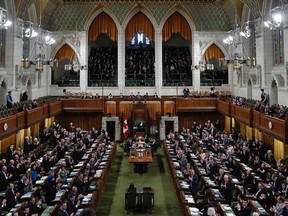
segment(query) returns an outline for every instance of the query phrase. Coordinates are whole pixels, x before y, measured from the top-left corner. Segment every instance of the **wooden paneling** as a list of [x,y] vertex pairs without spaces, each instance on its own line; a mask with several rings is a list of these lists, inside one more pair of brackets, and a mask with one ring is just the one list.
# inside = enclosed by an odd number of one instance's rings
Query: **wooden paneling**
[[16,134],[12,135],[2,140],[1,141],[1,153],[6,153],[7,149],[13,144],[15,148],[16,146],[16,135],[14,135]]
[[[283,142],[287,143],[288,139],[287,141],[287,120],[283,120],[266,115],[262,114],[260,114],[260,130],[265,133],[276,138],[277,139]],[[269,129],[269,124],[272,127],[270,128]]]
[[231,104],[231,117],[235,118],[238,121],[247,125],[247,126],[251,126],[252,124],[251,125],[252,114],[252,110],[248,108],[241,107],[233,104]]
[[223,114],[223,115],[230,116],[230,103],[227,101],[218,100],[217,107],[217,111]]
[[67,112],[103,112],[104,110],[104,101],[102,100],[81,99],[80,99],[72,99],[68,100],[62,100],[63,104],[63,110]]
[[206,113],[208,112],[198,112],[194,113],[188,112],[190,113],[180,113],[178,114],[179,122],[179,129],[180,131],[182,127],[189,128],[191,128],[193,122],[195,121],[198,125],[200,124],[203,126],[205,122],[206,122],[209,120],[213,123],[214,123],[219,119],[222,126],[223,128],[224,124],[224,116],[216,112]]
[[109,113],[113,116],[116,116],[116,102],[112,101],[106,101],[105,106],[105,112],[106,114]]
[[217,106],[217,99],[211,98],[203,98],[199,99],[191,98],[183,99],[185,98],[177,98],[176,103],[176,108],[177,112],[198,112],[196,111],[205,112],[205,111],[210,112],[216,110]]
[[149,116],[152,120],[157,120],[157,114],[160,114],[161,112],[161,103],[156,101],[157,102],[147,102],[147,104],[146,105],[148,110]]
[[62,101],[55,101],[57,102],[53,102],[49,104],[49,116],[51,117],[56,115],[62,112]]
[[49,116],[49,104],[44,104],[43,107],[43,116],[44,118],[48,118]]
[[[0,121],[0,139],[3,139],[8,136],[14,133],[16,133],[17,129],[17,115],[13,115],[5,118],[1,118]],[[6,130],[4,129],[4,125],[6,125]]]
[[25,111],[26,113],[26,126],[28,127],[43,120],[45,118],[44,115],[44,107],[42,106],[40,107],[38,107],[34,109]]
[[25,128],[25,120],[26,122],[25,116],[25,112],[20,112],[16,114],[17,116],[17,130],[20,130]]
[[259,112],[255,110],[253,110],[252,113],[252,126],[258,128],[260,127],[260,112]]
[[171,113],[174,117],[175,113],[175,102],[173,101],[165,101],[163,107],[164,105],[164,113],[162,114],[166,115],[166,113]]
[[55,117],[55,121],[60,123],[63,127],[68,128],[71,121],[76,127],[80,127],[83,130],[91,130],[92,127],[96,127],[94,128],[99,129],[102,127],[102,114],[100,113],[90,112],[92,113],[72,113],[69,112],[58,115]]
[[119,111],[120,115],[123,114],[128,118],[126,119],[130,119],[132,114],[133,104],[133,102],[131,101],[127,101],[125,102],[120,102],[119,107]]

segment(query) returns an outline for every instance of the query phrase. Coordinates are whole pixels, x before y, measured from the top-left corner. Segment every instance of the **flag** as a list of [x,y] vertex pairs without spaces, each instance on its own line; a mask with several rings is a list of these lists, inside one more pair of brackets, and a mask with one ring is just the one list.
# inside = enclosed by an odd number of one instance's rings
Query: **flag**
[[128,136],[129,132],[127,120],[126,116],[124,117],[123,126],[123,133],[126,139]]

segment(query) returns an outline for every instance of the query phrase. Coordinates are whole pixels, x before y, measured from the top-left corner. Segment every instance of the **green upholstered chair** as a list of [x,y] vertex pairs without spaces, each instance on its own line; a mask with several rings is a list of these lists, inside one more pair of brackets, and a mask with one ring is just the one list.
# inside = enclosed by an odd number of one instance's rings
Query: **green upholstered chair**
[[135,192],[126,192],[125,195],[125,209],[127,212],[128,215],[131,212],[135,213],[134,212],[136,211],[137,203],[137,193]]

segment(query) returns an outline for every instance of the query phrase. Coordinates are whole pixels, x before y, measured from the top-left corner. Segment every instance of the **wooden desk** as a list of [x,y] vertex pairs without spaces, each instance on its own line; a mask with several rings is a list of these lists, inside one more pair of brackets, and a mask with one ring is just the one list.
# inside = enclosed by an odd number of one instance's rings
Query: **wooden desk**
[[135,156],[132,156],[132,150],[130,151],[129,162],[130,163],[134,163],[134,172],[141,172],[139,173],[147,172],[147,168],[148,164],[153,162],[152,154],[151,151],[147,152],[146,152],[145,148],[141,148],[143,149],[136,149],[135,154]]

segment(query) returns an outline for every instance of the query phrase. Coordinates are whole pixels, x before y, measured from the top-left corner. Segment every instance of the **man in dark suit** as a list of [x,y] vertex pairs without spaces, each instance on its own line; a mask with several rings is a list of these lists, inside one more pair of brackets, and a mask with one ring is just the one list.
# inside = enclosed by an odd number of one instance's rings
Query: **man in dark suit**
[[66,209],[70,216],[72,213],[75,215],[77,211],[78,208],[76,207],[80,204],[80,200],[79,199],[77,204],[75,204],[75,202],[76,196],[72,194],[69,198],[67,202],[67,209]]
[[199,179],[197,174],[196,174],[194,169],[191,169],[190,172],[190,174],[188,178],[189,180],[190,190],[193,197],[195,201],[196,204],[197,201],[198,185],[198,181]]
[[229,176],[225,174],[224,177],[224,183],[221,184],[222,194],[224,197],[226,202],[230,205],[233,199],[234,184],[233,183]]
[[68,212],[67,211],[67,204],[68,203],[65,202],[61,203],[60,207],[56,214],[56,216],[69,216]]
[[14,184],[13,183],[9,183],[8,188],[5,193],[5,198],[7,201],[7,210],[10,211],[17,203],[17,199],[20,194],[19,193],[15,191],[14,186]]
[[283,207],[280,215],[287,216],[288,216],[288,199],[286,199],[285,202],[285,206]]
[[247,199],[243,199],[241,203],[242,204],[237,204],[236,211],[236,215],[243,216],[250,216],[251,214],[251,209],[248,204],[248,200]]
[[9,176],[7,172],[7,168],[8,167],[4,166],[3,165],[2,170],[0,173],[0,183],[1,181],[0,186],[0,191],[5,191],[7,189],[9,178]]
[[36,204],[36,200],[35,197],[31,197],[31,198],[28,204],[27,205],[28,209],[29,208],[31,214],[36,214],[41,215],[41,214],[43,211],[42,205],[42,201],[40,199]]

